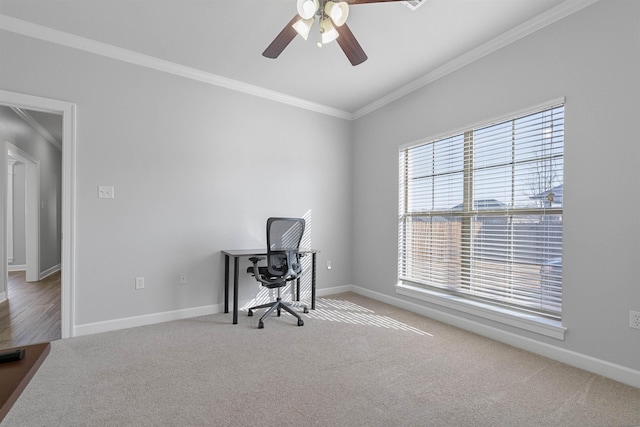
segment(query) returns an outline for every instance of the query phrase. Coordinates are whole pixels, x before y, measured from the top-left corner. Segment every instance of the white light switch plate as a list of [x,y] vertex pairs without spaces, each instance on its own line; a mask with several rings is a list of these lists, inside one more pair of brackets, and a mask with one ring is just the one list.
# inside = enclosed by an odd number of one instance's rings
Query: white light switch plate
[[113,199],[114,197],[114,187],[112,186],[99,186],[98,189],[98,197],[101,198],[108,198]]

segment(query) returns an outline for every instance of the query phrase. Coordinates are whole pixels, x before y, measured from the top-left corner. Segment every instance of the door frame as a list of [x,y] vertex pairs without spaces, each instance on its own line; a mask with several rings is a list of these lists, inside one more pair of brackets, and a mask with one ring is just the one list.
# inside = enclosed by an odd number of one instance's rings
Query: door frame
[[[0,90],[0,105],[58,114],[62,115],[63,125],[62,148],[62,225],[61,278],[61,338],[67,338],[75,336],[75,230],[76,199],[75,192],[76,184],[75,180],[76,172],[76,105],[69,102],[14,92]],[[0,263],[0,294],[7,294],[8,284],[8,270],[6,256],[6,246],[0,249],[4,262]],[[6,202],[4,197],[0,200],[2,223],[0,227],[0,235],[5,236],[7,223],[6,214]],[[0,158],[2,165],[2,176],[0,180],[6,187],[7,167],[7,150],[3,149]],[[3,237],[2,241],[7,240]]]
[[5,149],[8,154],[14,158],[25,164],[25,170],[26,204],[25,211],[26,215],[25,230],[26,266],[26,282],[35,282],[40,280],[41,273],[40,266],[40,162],[28,153],[22,150],[9,141],[5,141]]

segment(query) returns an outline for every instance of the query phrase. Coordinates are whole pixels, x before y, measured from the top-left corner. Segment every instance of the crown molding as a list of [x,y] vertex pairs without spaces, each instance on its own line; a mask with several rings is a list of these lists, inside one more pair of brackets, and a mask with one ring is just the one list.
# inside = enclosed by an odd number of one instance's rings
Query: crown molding
[[369,104],[359,109],[353,113],[353,120],[358,119],[419,89],[496,51],[590,5],[600,0],[566,0],[560,4],[535,17],[480,46],[450,61],[428,73]]
[[352,113],[243,82],[126,49],[118,47],[4,15],[0,13],[0,29],[106,57],[235,91],[350,121],[356,120],[401,98],[510,44],[590,5],[600,0],[565,0],[560,4],[517,27],[510,30],[482,45],[450,61],[417,79],[397,89]]
[[155,70],[243,93],[304,109],[339,118],[349,120],[353,119],[352,113],[324,105],[232,79],[140,53],[40,25],[5,15],[0,14],[0,29],[21,35],[53,43]]
[[62,146],[60,141],[59,141],[45,128],[32,116],[26,111],[20,108],[16,107],[10,107],[16,114],[26,122],[41,135],[58,150],[62,152]]

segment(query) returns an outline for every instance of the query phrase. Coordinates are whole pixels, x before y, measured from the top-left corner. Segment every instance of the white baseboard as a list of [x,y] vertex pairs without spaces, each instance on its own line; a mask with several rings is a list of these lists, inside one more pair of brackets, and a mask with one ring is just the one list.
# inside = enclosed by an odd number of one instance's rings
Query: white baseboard
[[5,301],[7,300],[7,296],[6,292],[0,292],[0,303]]
[[[344,286],[338,286],[330,288],[317,289],[316,295],[321,297],[335,294],[347,292],[361,293],[356,290],[357,287],[353,285],[346,285]],[[375,297],[371,299],[376,299]]]
[[580,353],[562,348],[535,340],[441,311],[410,302],[353,285],[343,286],[319,290],[317,296],[323,296],[350,291],[368,297],[448,324],[513,346],[603,376],[640,389],[640,371],[599,359]]
[[51,275],[56,273],[61,270],[61,264],[58,264],[51,267],[44,271],[40,272],[39,276],[39,280],[42,280],[47,277]]
[[207,315],[216,314],[222,311],[224,305],[220,304],[171,311],[111,320],[102,322],[97,322],[74,326],[72,336],[81,336],[130,328],[134,327],[143,326],[177,320]]
[[[51,267],[44,271],[39,273],[39,280],[41,280],[51,275],[56,273],[61,270],[61,264],[58,264]],[[26,265],[8,265],[8,271],[26,271]]]

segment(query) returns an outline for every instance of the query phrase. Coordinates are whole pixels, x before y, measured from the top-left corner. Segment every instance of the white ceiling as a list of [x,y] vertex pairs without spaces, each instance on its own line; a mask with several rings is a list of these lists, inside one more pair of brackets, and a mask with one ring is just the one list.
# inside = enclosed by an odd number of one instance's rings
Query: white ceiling
[[527,28],[571,4],[593,2],[586,0],[428,0],[414,11],[401,2],[352,5],[348,25],[370,58],[362,64],[353,68],[335,42],[320,49],[316,46],[313,32],[308,42],[297,36],[277,60],[263,58],[261,53],[296,13],[296,0],[0,0],[0,14],[42,25],[200,70],[350,113],[363,109],[402,87],[452,63],[457,59],[491,44],[518,29]]

